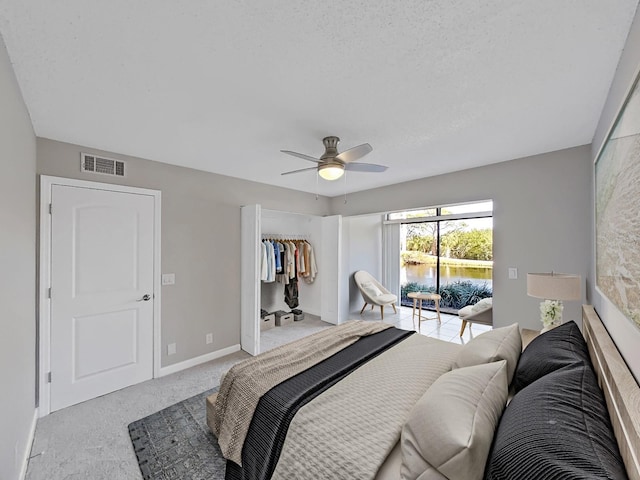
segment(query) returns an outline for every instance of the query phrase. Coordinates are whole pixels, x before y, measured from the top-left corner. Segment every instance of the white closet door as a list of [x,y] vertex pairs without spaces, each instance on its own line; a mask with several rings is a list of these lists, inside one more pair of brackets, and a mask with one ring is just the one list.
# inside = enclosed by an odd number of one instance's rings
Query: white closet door
[[257,355],[260,351],[259,313],[260,309],[260,237],[261,227],[260,223],[261,205],[249,205],[241,207],[241,330],[241,346],[243,350],[252,355]]
[[342,216],[337,216],[322,217],[321,255],[318,268],[321,281],[321,295],[322,299],[321,314],[322,320],[329,323],[338,324],[344,321],[344,313],[349,307],[344,303],[349,301],[345,296],[342,287],[343,282],[348,279],[343,278],[348,275],[342,268]]

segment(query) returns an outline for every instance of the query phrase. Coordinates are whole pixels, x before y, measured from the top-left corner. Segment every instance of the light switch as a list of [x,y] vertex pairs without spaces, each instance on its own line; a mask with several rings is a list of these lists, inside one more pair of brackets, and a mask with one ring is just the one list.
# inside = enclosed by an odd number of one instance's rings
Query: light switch
[[162,285],[174,285],[175,283],[175,274],[173,273],[169,273],[167,274],[162,274],[162,279],[161,281]]
[[518,269],[514,267],[509,267],[508,270],[508,278],[511,279],[517,279],[518,277]]

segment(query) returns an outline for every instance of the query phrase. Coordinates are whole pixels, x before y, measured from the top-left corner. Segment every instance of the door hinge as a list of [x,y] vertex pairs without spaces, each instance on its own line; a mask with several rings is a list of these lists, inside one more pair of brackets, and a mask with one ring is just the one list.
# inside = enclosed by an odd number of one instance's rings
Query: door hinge
[[52,205],[50,202],[49,207],[49,214],[52,214]]
[[51,287],[49,287],[48,290],[48,298],[51,299],[52,291]]
[[51,380],[52,376],[51,372],[48,372],[47,377],[47,383],[51,383]]

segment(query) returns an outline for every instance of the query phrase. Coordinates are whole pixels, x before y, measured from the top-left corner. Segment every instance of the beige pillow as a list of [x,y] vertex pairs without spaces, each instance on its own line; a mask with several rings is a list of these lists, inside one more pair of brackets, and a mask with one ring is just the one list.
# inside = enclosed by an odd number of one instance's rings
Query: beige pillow
[[379,296],[383,294],[383,293],[376,285],[371,282],[365,282],[361,285],[363,289],[366,292],[369,297],[374,298]]
[[454,368],[458,368],[503,360],[507,360],[507,368],[508,382],[510,383],[513,377],[522,349],[522,343],[520,331],[517,322],[509,326],[493,329],[474,338],[465,345],[463,347],[458,354],[454,363]]
[[475,314],[476,313],[486,310],[492,307],[492,298],[490,297],[482,299],[474,305],[472,306],[472,310]]
[[450,479],[479,480],[483,478],[485,466],[496,427],[506,403],[508,391],[506,361],[501,361],[453,370],[437,379],[412,409],[401,433],[401,445],[402,455],[401,478],[409,480],[433,480]]

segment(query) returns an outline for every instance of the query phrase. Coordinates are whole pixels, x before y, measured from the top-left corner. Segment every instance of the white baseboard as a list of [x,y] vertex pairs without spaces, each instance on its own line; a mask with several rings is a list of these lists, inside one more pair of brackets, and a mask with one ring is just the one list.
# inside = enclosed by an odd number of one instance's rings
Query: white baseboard
[[22,466],[19,477],[20,480],[24,480],[26,477],[28,465],[31,454],[35,433],[38,417],[38,408],[35,408],[31,426],[25,447],[24,457],[23,459]]
[[203,355],[161,368],[157,376],[161,377],[178,372],[183,370],[230,354],[240,350],[240,344],[237,344]]

